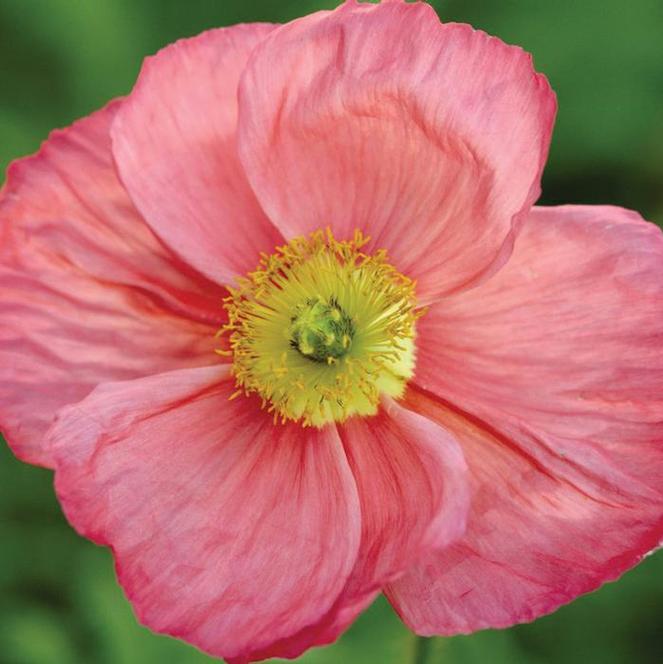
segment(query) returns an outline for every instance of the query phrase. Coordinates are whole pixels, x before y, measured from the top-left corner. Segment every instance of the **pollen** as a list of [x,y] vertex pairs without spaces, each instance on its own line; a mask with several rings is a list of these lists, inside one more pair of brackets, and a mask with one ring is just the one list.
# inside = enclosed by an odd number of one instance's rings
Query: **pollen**
[[353,415],[369,416],[376,413],[381,395],[400,397],[413,373],[415,358],[415,324],[422,311],[416,307],[414,282],[397,271],[389,262],[384,249],[369,254],[362,251],[369,240],[357,230],[350,241],[337,241],[329,230],[294,239],[270,255],[263,254],[257,269],[239,280],[224,302],[229,321],[218,333],[225,341],[226,353],[232,355],[232,371],[237,387],[231,398],[254,394],[261,398],[263,407],[273,414],[275,422],[297,421],[303,425],[320,427],[335,421],[341,422]]

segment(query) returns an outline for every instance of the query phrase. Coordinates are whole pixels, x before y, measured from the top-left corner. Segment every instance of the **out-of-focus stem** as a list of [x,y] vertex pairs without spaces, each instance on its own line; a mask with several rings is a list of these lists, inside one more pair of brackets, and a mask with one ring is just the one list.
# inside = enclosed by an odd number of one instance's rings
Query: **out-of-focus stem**
[[431,638],[418,636],[415,640],[413,657],[412,662],[414,664],[430,664],[428,658],[431,652],[432,640]]

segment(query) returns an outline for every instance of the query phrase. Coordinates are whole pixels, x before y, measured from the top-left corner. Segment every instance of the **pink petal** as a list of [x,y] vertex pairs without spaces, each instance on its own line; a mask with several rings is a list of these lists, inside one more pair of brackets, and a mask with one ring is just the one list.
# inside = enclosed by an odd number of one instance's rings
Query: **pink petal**
[[192,265],[219,283],[227,283],[257,266],[260,251],[270,252],[283,239],[262,212],[245,178],[236,153],[235,138],[237,119],[236,91],[239,77],[252,50],[274,27],[266,24],[250,24],[208,31],[195,38],[179,41],[146,60],[137,83],[118,116],[113,128],[113,149],[121,177],[134,202],[156,233]]
[[213,363],[214,333],[220,321],[222,290],[187,267],[155,237],[132,206],[116,176],[110,150],[109,126],[120,104],[115,103],[62,131],[54,132],[37,155],[15,162],[10,168],[7,182],[0,196],[0,394],[0,427],[17,455],[27,461],[49,466],[52,462],[42,444],[44,433],[60,406],[80,400],[100,381],[137,377],[166,369]]
[[445,547],[464,533],[467,510],[469,505],[465,462],[457,442],[446,430],[429,420],[388,401],[385,410],[372,418],[353,418],[339,428],[350,466],[358,486],[362,518],[361,545],[357,562],[341,595],[323,620],[280,644],[273,645],[259,656],[296,657],[309,647],[334,641],[372,601],[386,583],[395,579],[416,562],[427,552]]
[[530,56],[466,25],[440,24],[430,5],[395,2],[369,6],[350,2],[332,13],[320,12],[282,27],[269,35],[256,49],[240,82],[239,151],[249,179],[263,208],[287,238],[330,225],[338,237],[349,237],[357,227],[373,238],[370,248],[384,247],[400,270],[418,280],[420,296],[425,301],[467,285],[505,262],[521,218],[538,196],[540,175],[547,153],[556,102],[545,79],[533,71]]
[[408,404],[448,428],[462,443],[472,478],[474,497],[466,538],[430,560],[393,585],[389,595],[404,619],[420,633],[452,634],[531,620],[623,573],[663,540],[663,292],[663,233],[634,214],[615,207],[570,207],[534,209],[505,268],[484,285],[435,305],[420,321],[417,383],[431,394]]
[[64,410],[50,434],[56,460],[56,490],[68,518],[80,533],[114,549],[119,579],[143,623],[155,630],[183,638],[214,655],[245,663],[252,652],[296,632],[326,613],[342,589],[356,559],[360,534],[360,516],[356,487],[335,428],[303,430],[296,425],[276,427],[253,399],[227,400],[234,388],[225,368],[213,367],[178,371],[130,382],[103,385],[84,401]]

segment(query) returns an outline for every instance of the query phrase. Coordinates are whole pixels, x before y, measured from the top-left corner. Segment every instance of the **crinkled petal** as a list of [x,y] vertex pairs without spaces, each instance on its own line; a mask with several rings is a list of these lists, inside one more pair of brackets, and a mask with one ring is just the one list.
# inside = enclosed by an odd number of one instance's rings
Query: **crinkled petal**
[[509,264],[486,284],[432,307],[419,323],[419,358],[416,382],[430,394],[409,404],[446,427],[461,441],[472,477],[473,501],[466,537],[393,584],[389,595],[406,622],[422,634],[451,634],[531,620],[623,573],[663,540],[663,271],[663,233],[634,213],[615,207],[535,208],[525,226]]
[[305,430],[296,425],[275,425],[254,399],[228,400],[234,389],[226,367],[210,367],[177,371],[130,382],[102,385],[82,402],[63,410],[49,435],[56,462],[56,489],[68,519],[81,534],[113,548],[119,579],[142,622],[153,629],[185,639],[212,654],[238,662],[249,661],[250,653],[296,632],[325,614],[341,591],[354,564],[360,540],[360,513],[356,487],[335,427]]
[[358,488],[362,519],[361,544],[356,564],[341,595],[323,620],[282,643],[273,646],[260,656],[296,657],[308,647],[333,642],[374,599],[384,585],[399,576],[430,551],[444,548],[464,533],[469,497],[465,462],[458,443],[448,431],[431,421],[400,406],[390,399],[376,417],[351,419],[338,428]]
[[281,241],[280,235],[265,216],[247,182],[237,156],[236,145],[237,106],[236,98],[238,79],[252,50],[275,26],[265,24],[248,24],[205,32],[197,37],[178,41],[146,60],[135,88],[127,99],[113,126],[113,149],[121,177],[134,202],[156,233],[188,262],[213,280],[226,284],[256,267],[260,251],[271,252]]
[[220,321],[222,289],[192,270],[159,241],[132,206],[115,173],[110,149],[109,126],[121,102],[116,102],[67,129],[53,133],[37,155],[13,163],[0,196],[0,425],[16,455],[27,461],[50,466],[50,460],[42,445],[44,433],[60,406],[82,399],[98,382],[136,377],[169,369],[213,363],[214,333]]
[[272,33],[255,49],[240,83],[239,155],[262,207],[287,238],[330,226],[337,237],[348,237],[358,228],[371,237],[370,249],[385,248],[399,270],[418,281],[420,299],[425,302],[468,285],[490,273],[506,260],[522,218],[538,196],[540,175],[547,153],[556,105],[546,80],[534,72],[529,55],[465,24],[441,24],[430,5],[397,2],[369,5],[350,2],[331,13],[321,12],[285,25]]

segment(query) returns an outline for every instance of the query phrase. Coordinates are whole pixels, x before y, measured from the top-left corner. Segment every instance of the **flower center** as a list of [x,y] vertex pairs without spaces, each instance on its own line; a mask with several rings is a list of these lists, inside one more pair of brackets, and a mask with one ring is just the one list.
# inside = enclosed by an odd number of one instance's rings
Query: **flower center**
[[342,421],[353,415],[371,415],[376,413],[381,393],[400,398],[414,369],[415,322],[421,312],[415,310],[414,283],[389,264],[383,249],[370,255],[360,251],[367,241],[358,230],[351,241],[337,241],[330,232],[317,231],[307,238],[297,238],[262,259],[256,270],[240,280],[224,302],[230,321],[218,333],[226,339],[227,350],[217,352],[233,356],[232,370],[238,389],[232,396],[257,394],[276,421],[295,420],[306,426],[321,426],[334,421]]

